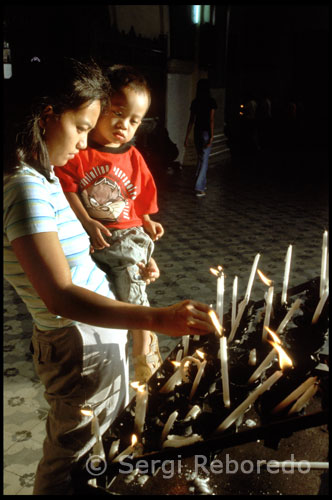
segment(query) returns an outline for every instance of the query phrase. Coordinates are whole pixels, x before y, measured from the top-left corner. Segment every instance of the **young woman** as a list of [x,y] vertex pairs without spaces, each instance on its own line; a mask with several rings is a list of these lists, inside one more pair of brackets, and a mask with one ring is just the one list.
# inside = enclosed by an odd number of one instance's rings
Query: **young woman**
[[95,439],[91,434],[91,417],[81,414],[82,407],[88,405],[98,419],[102,434],[128,402],[128,376],[126,352],[127,329],[146,329],[172,336],[191,334],[205,334],[213,329],[208,314],[209,306],[193,301],[185,301],[168,307],[152,308],[114,301],[106,276],[91,260],[89,238],[71,209],[53,172],[53,165],[63,166],[87,145],[87,135],[95,125],[109,90],[100,70],[94,63],[84,64],[68,58],[58,62],[53,60],[49,66],[43,63],[34,63],[22,77],[18,75],[17,87],[12,81],[11,95],[5,95],[5,162],[6,172],[4,184],[4,276],[25,303],[33,319],[32,349],[35,368],[45,388],[45,396],[50,405],[44,445],[44,454],[36,473],[34,494],[72,494],[71,472],[73,465],[92,448]]

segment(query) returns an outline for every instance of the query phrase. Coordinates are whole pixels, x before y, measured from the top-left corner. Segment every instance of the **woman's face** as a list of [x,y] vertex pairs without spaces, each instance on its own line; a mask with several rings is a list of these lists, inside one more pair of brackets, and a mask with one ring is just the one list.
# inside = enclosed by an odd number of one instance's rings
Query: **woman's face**
[[88,104],[84,104],[79,108],[75,110],[70,110],[65,112],[60,115],[55,114],[51,106],[45,109],[43,116],[40,122],[41,126],[46,129],[44,137],[47,146],[51,165],[63,166],[81,150],[87,148],[87,137],[89,132],[95,125],[99,116],[101,107],[99,99]]

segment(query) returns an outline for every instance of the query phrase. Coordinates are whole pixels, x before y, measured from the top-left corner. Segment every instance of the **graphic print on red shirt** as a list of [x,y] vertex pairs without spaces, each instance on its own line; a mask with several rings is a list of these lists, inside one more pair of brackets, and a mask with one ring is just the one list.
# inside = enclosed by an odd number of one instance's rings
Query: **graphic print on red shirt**
[[122,229],[142,225],[142,215],[155,213],[158,211],[156,187],[152,175],[139,151],[133,146],[124,145],[123,147],[117,148],[102,147],[98,148],[90,147],[82,151],[72,160],[63,167],[55,167],[54,171],[60,180],[64,192],[75,192],[79,193],[82,203],[91,217],[100,220],[106,227]]

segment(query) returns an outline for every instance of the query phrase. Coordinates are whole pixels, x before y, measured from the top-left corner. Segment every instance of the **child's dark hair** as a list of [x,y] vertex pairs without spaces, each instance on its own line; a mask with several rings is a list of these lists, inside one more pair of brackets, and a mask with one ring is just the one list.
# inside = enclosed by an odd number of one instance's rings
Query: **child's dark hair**
[[125,87],[129,87],[136,92],[141,93],[146,93],[149,101],[149,106],[151,102],[151,89],[147,80],[143,74],[137,69],[133,67],[128,65],[123,65],[117,64],[111,66],[106,69],[105,73],[107,77],[112,88],[111,95],[119,92]]
[[76,109],[95,100],[100,100],[103,107],[106,103],[110,92],[110,86],[101,69],[95,62],[91,61],[85,63],[69,58],[63,58],[46,62],[38,62],[30,63],[27,68],[22,68],[22,74],[17,74],[15,79],[10,82],[10,87],[5,94],[5,121],[4,125],[5,135],[5,172],[9,173],[24,163],[31,164],[49,180],[51,167],[47,147],[39,123],[43,112],[47,106],[51,105],[55,113],[60,115],[66,111]]

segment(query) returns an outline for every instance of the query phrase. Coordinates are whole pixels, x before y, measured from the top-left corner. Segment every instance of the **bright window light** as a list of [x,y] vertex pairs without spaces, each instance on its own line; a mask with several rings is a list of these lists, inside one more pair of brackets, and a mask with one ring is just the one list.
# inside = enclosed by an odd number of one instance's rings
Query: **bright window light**
[[192,7],[192,22],[195,24],[199,24],[200,22],[200,18],[201,6],[199,5],[195,5],[193,6]]

